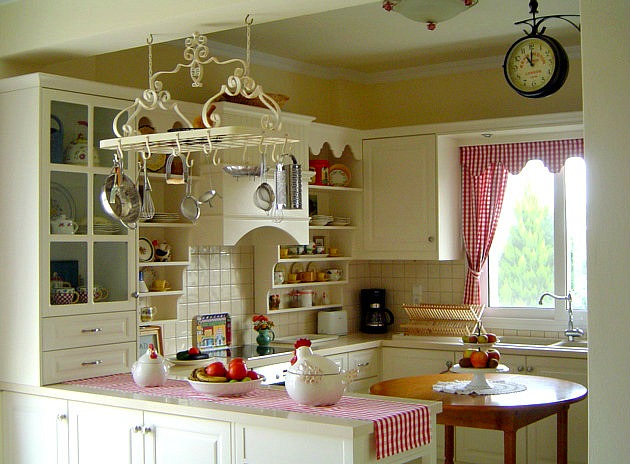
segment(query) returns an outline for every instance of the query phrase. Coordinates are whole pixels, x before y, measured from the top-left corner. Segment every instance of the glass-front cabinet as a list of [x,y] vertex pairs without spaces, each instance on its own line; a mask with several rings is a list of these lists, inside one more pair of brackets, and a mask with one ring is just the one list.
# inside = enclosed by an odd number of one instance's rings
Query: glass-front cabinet
[[[137,279],[135,274],[136,252],[136,233],[108,215],[103,208],[102,187],[112,172],[112,151],[99,149],[100,140],[113,137],[112,123],[120,110],[128,106],[128,101],[47,89],[42,91],[42,127],[40,167],[41,194],[40,199],[40,261],[41,265],[40,304],[42,320],[43,384],[78,378],[128,371],[135,358],[137,323],[135,292]],[[125,160],[125,173],[135,180],[136,165]]]

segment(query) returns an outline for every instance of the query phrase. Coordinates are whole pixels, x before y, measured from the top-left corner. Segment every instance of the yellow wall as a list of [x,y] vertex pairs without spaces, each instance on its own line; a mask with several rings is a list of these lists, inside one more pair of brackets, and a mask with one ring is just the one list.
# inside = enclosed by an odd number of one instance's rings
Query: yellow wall
[[[377,84],[363,84],[341,80],[328,80],[265,67],[253,64],[251,74],[267,92],[288,94],[291,98],[284,107],[284,111],[315,116],[319,122],[363,129],[517,116],[576,111],[582,111],[582,95],[581,62],[573,59],[568,79],[563,88],[554,95],[541,99],[527,99],[516,94],[505,82],[501,68],[419,78],[414,80]],[[114,53],[52,65],[32,70],[145,89],[148,79],[146,46]],[[204,88],[196,89],[190,87],[190,78],[185,70],[176,75],[164,78],[165,87],[175,99],[202,103],[216,92],[234,66],[207,65],[204,71]],[[183,60],[181,48],[157,44],[153,49],[153,70],[169,70]]]

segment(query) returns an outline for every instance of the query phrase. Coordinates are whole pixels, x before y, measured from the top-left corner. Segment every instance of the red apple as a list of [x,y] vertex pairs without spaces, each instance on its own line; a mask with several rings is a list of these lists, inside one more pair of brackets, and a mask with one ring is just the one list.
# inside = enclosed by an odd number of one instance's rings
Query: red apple
[[470,359],[473,367],[478,368],[485,368],[487,364],[488,359],[488,355],[485,351],[479,350],[471,354]]
[[205,371],[208,376],[217,377],[226,377],[227,370],[223,363],[219,361],[216,361],[206,366]]
[[493,333],[486,333],[486,336],[488,340],[488,343],[496,343],[497,341],[497,335]]
[[487,353],[489,359],[496,359],[498,362],[500,359],[500,354],[498,350],[494,349],[489,349]]
[[463,368],[468,368],[472,367],[472,363],[470,358],[468,357],[464,357],[459,360],[459,366]]
[[248,377],[252,380],[256,380],[260,377],[259,376],[256,372],[252,370],[248,370],[247,373],[247,377]]
[[232,364],[232,363],[228,366],[227,373],[226,377],[230,380],[234,380],[239,381],[246,377],[248,370],[244,362],[236,363]]

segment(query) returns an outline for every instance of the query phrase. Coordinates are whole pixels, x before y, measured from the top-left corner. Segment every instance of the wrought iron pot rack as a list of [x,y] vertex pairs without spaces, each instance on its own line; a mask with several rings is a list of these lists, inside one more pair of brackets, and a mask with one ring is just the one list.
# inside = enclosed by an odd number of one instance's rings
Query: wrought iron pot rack
[[[216,151],[237,148],[258,147],[260,153],[266,152],[269,147],[283,146],[299,142],[281,131],[281,111],[277,102],[262,89],[249,74],[250,65],[250,29],[252,22],[248,16],[245,20],[247,31],[247,52],[246,61],[236,58],[222,61],[210,55],[206,37],[196,32],[185,40],[184,60],[188,63],[179,63],[170,71],[152,72],[151,37],[147,40],[149,48],[149,87],[129,106],[118,113],[114,119],[112,127],[117,138],[101,140],[100,148],[114,150],[120,153],[124,151],[133,151],[145,153],[149,157],[153,154],[177,154],[186,153],[187,161],[191,152],[203,152],[207,155],[213,154],[213,161],[217,164],[221,161]],[[171,101],[171,93],[163,88],[163,83],[158,79],[165,74],[175,74],[184,68],[188,68],[192,81],[192,87],[203,87],[203,66],[212,63],[223,65],[236,64],[235,69],[216,93],[205,102],[201,116],[205,128],[193,128],[193,124],[180,110],[176,102]],[[252,127],[230,126],[221,127],[221,117],[212,110],[212,104],[224,96],[240,96],[250,99],[259,99],[264,105],[267,111],[261,118],[259,128]],[[149,134],[141,134],[132,125],[141,112],[154,110],[173,111],[184,123],[184,128],[179,131]],[[123,124],[118,122],[126,114],[127,118]]]

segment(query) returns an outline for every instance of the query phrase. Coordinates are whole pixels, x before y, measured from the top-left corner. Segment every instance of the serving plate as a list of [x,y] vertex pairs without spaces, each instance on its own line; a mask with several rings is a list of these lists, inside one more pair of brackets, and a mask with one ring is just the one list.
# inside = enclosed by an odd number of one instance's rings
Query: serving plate
[[198,359],[194,360],[181,360],[177,359],[176,355],[172,355],[165,358],[174,365],[179,366],[201,366],[205,364],[208,364],[212,362],[211,358]]
[[68,189],[56,182],[50,181],[50,218],[63,214],[70,219],[76,220],[76,204]]

